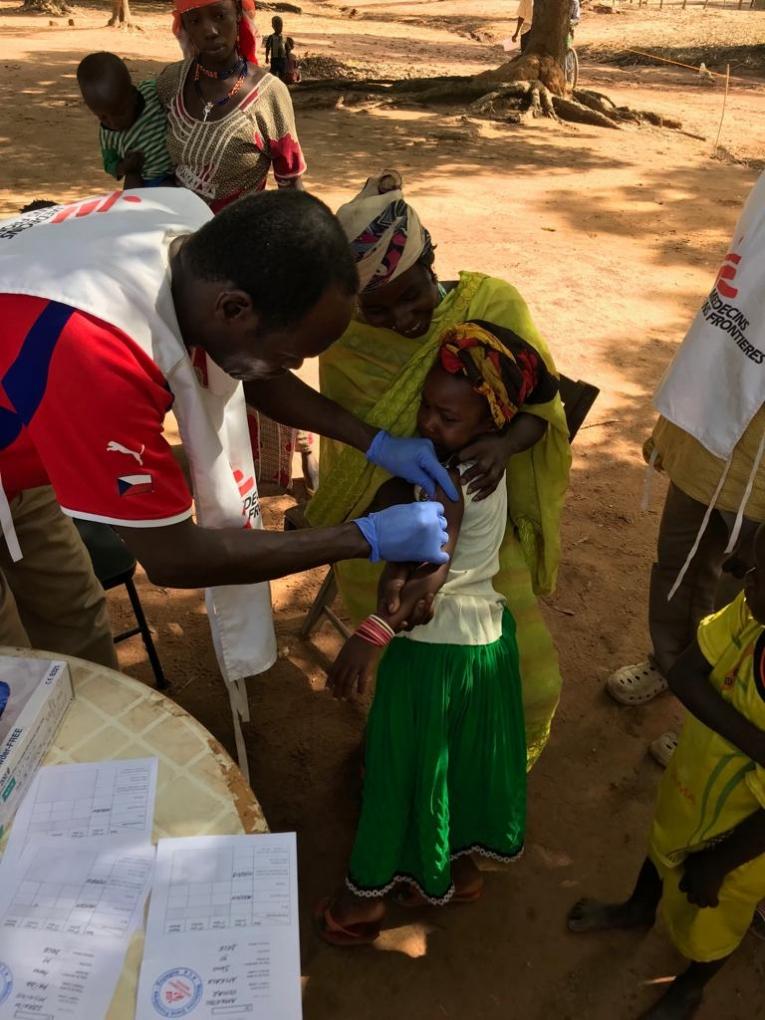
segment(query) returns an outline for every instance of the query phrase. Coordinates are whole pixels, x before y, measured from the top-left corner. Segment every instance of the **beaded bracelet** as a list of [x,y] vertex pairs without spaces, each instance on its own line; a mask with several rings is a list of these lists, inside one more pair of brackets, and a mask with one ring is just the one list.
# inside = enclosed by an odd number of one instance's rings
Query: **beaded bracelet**
[[371,615],[358,626],[354,634],[372,645],[383,648],[389,644],[395,635],[394,630],[382,619],[379,616]]

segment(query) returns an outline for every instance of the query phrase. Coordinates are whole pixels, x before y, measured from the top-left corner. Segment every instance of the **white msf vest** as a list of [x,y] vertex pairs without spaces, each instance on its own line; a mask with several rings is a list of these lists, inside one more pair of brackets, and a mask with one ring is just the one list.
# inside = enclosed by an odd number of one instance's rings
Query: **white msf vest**
[[[155,361],[167,380],[174,396],[174,408],[191,471],[197,522],[207,528],[262,526],[256,488],[241,496],[236,478],[255,479],[242,386],[207,358],[207,388],[200,385],[179,331],[171,294],[168,250],[176,236],[194,231],[213,216],[205,203],[188,191],[172,188],[117,192],[65,206],[37,211],[0,223],[0,293],[26,294],[66,304],[93,315],[123,331]],[[206,601],[216,653],[224,679],[233,682],[268,669],[277,658],[268,584],[207,588]]]
[[[694,545],[669,597],[676,591],[698,547],[728,473],[734,448],[765,401],[765,175],[762,175],[750,194],[738,221],[732,241],[711,293],[699,311],[655,395],[654,404],[664,417],[694,437],[707,449],[724,462],[719,481]],[[738,511],[727,549],[731,553],[737,542],[750,494],[765,451],[764,432]]]
[[765,178],[763,174],[749,196],[736,227],[733,239],[712,291],[695,318],[683,342],[660,384],[654,399],[655,406],[664,417],[692,435],[713,454],[726,461],[765,399]]

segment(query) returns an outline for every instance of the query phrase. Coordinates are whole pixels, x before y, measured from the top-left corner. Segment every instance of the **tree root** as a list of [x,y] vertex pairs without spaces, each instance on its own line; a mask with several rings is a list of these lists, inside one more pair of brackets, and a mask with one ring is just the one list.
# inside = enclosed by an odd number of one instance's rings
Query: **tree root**
[[559,119],[555,106],[555,101],[557,97],[544,86],[537,82],[532,88],[538,94],[540,107],[542,115],[555,120]]
[[[377,79],[358,81],[335,79],[305,82],[293,89],[293,99],[297,107],[312,107],[326,103],[320,93],[336,93],[329,105],[340,103],[347,95],[349,105],[367,100],[395,107],[452,106],[456,114],[462,105],[470,115],[508,123],[519,123],[526,118],[544,118],[617,130],[624,124],[648,124],[678,130],[682,129],[681,123],[650,111],[634,110],[625,106],[618,106],[607,96],[591,90],[578,89],[569,95],[559,95],[537,76],[526,79],[510,77],[507,69],[513,64],[513,73],[521,67],[521,61],[517,59],[500,68],[505,77],[491,71],[474,78],[456,76],[397,80]],[[522,65],[532,71],[531,62]]]
[[618,124],[623,122],[642,123],[648,123],[657,126],[679,130],[683,127],[680,121],[662,116],[652,111],[646,111],[636,110],[626,106],[618,106],[608,97],[600,93],[589,90],[577,89],[573,94],[573,100],[580,105],[585,107],[594,113],[599,114]]
[[268,2],[268,0],[260,0],[258,6],[260,10],[270,10],[282,13],[290,13],[300,15],[303,13],[302,8],[295,4],[287,2]]
[[560,118],[570,122],[585,124],[612,129],[618,129],[618,124],[606,114],[574,99],[555,96],[553,100],[554,107]]

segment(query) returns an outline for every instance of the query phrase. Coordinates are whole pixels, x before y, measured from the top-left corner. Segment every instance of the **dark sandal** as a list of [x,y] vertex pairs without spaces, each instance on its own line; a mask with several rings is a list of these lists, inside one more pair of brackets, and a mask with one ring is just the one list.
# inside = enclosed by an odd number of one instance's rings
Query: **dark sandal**
[[318,903],[314,911],[314,919],[317,931],[320,937],[329,944],[338,947],[348,947],[370,945],[378,938],[381,928],[381,922],[362,922],[346,926],[340,925],[333,917],[330,910],[331,899],[327,897]]

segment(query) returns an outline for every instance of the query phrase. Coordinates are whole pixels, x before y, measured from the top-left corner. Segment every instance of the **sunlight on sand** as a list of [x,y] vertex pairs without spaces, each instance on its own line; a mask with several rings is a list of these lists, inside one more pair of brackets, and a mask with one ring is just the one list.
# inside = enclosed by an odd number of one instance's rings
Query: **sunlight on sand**
[[427,936],[437,930],[436,926],[419,923],[414,923],[400,927],[383,930],[373,946],[380,951],[393,952],[399,952],[414,959],[427,955]]

